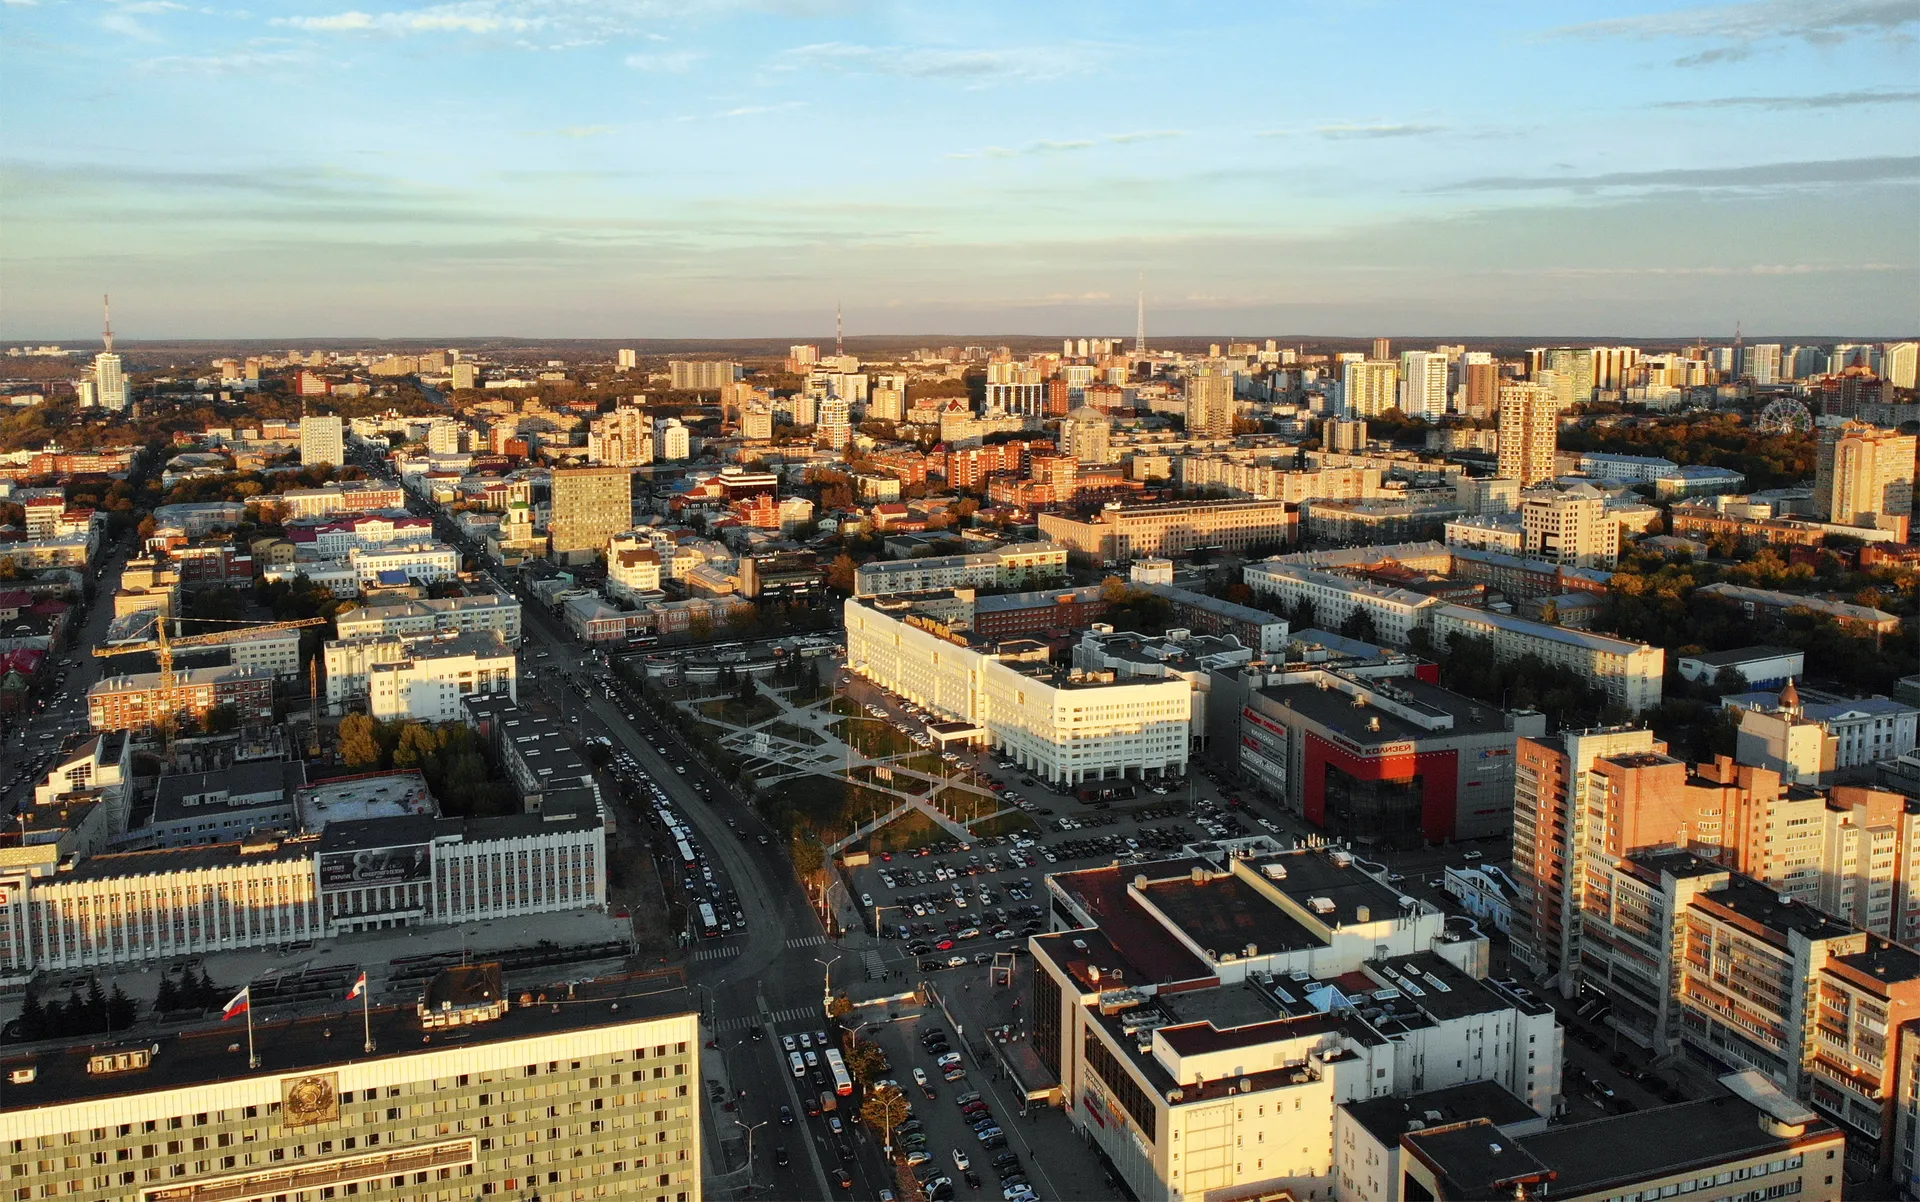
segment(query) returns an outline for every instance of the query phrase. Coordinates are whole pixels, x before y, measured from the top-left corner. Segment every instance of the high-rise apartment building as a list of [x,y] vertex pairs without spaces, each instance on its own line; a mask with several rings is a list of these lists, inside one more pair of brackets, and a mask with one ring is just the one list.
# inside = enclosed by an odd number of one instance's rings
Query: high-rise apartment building
[[624,370],[632,369],[637,366],[637,354],[635,349],[629,348],[619,348],[616,353],[616,364],[619,369]]
[[633,528],[631,468],[609,467],[556,468],[552,474],[549,532],[553,558],[567,562],[589,560],[606,547],[614,534]]
[[94,403],[97,407],[117,412],[125,412],[129,407],[129,390],[121,357],[112,351],[110,340],[108,348],[95,356],[93,368]]
[[1377,416],[1397,406],[1398,363],[1389,359],[1350,361],[1343,363],[1342,382],[1342,408],[1344,416],[1361,418]]
[[304,466],[337,465],[345,464],[344,429],[343,419],[336,415],[305,415],[300,421],[301,461]]
[[1392,359],[1391,340],[1387,338],[1374,338],[1371,343],[1370,359],[1383,361]]
[[1595,382],[1595,355],[1592,348],[1576,347],[1557,347],[1546,350],[1542,368],[1554,374],[1555,388],[1564,405],[1589,402],[1592,398]]
[[1639,348],[1628,346],[1592,347],[1594,380],[1594,388],[1610,391],[1616,391],[1626,387],[1635,367],[1639,362],[1641,353]]
[[80,1048],[16,1044],[5,1061],[7,1104],[0,1112],[0,1156],[10,1193],[79,1201],[366,1197],[399,1199],[620,1197],[641,1202],[699,1202],[701,1191],[701,1044],[695,1000],[683,987],[636,990],[632,981],[571,987],[566,1005],[521,1004],[494,962],[453,967],[425,982],[419,1002],[371,1007],[363,1034],[359,1002],[341,1002],[339,1013],[276,1018],[251,1037],[238,1021]]
[[1486,352],[1468,352],[1460,366],[1461,378],[1457,407],[1464,416],[1477,421],[1490,420],[1496,416],[1499,404],[1499,365]]
[[1186,383],[1186,429],[1190,437],[1227,438],[1232,436],[1235,407],[1233,376],[1228,369],[1220,366],[1190,377]]
[[1754,385],[1771,385],[1780,382],[1783,377],[1783,347],[1779,344],[1751,344],[1742,348],[1742,356],[1739,375]]
[[654,424],[654,445],[660,460],[668,462],[678,462],[691,458],[690,430],[677,418],[665,418]]
[[1520,507],[1524,556],[1565,566],[1611,569],[1618,559],[1620,522],[1607,513],[1605,495],[1591,485],[1578,484],[1565,491],[1537,490],[1523,494]]
[[588,434],[588,460],[594,463],[621,466],[642,466],[654,462],[656,453],[655,433],[653,423],[644,410],[636,407],[623,406],[593,419]]
[[1447,412],[1448,358],[1441,351],[1403,351],[1400,358],[1400,407],[1406,415],[1436,420]]
[[685,361],[675,360],[669,362],[670,387],[676,390],[693,391],[716,391],[740,378],[741,372],[738,363],[726,361]]
[[869,394],[865,417],[870,420],[898,422],[905,418],[905,388],[874,387]]
[[1850,421],[1842,426],[1822,428],[1817,449],[1814,502],[1818,516],[1835,523],[1891,530],[1904,542],[1911,518],[1917,449],[1920,441],[1912,434]]
[[1882,359],[1882,374],[1895,388],[1914,389],[1920,372],[1920,343],[1909,341],[1887,345],[1884,349]]
[[1553,391],[1536,384],[1503,385],[1499,391],[1498,473],[1501,477],[1519,480],[1522,487],[1528,487],[1553,477],[1560,401]]
[[450,387],[455,390],[469,390],[478,386],[478,370],[475,364],[468,362],[455,362],[450,369]]
[[1110,426],[1107,415],[1086,405],[1072,411],[1061,424],[1059,431],[1059,449],[1063,455],[1071,456],[1077,463],[1100,464],[1108,463],[1110,456]]
[[741,415],[741,435],[751,441],[767,441],[772,438],[773,426],[773,414],[768,406],[760,402],[750,402]]
[[1557,974],[1558,987],[1568,998],[1576,995],[1586,858],[1606,837],[1606,813],[1591,814],[1588,803],[1589,779],[1597,760],[1607,756],[1665,753],[1649,730],[1616,728],[1564,733],[1548,738],[1520,738],[1516,746],[1513,848],[1513,878],[1520,895],[1514,905],[1510,936],[1513,957],[1539,975]]
[[851,429],[850,404],[848,400],[838,397],[829,397],[819,401],[816,434],[816,443],[835,450],[844,450],[850,441]]
[[1324,422],[1322,440],[1325,450],[1337,453],[1358,453],[1365,450],[1368,441],[1367,424],[1363,418],[1329,418]]

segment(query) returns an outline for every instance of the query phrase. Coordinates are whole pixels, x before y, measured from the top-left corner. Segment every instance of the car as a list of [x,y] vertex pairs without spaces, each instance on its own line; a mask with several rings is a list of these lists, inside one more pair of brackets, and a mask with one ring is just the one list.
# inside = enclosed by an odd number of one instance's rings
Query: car
[[751,1040],[757,1042],[762,1041],[764,1037],[763,1029],[758,1025],[752,1025],[749,1029],[749,1035]]
[[922,1088],[928,1087],[928,1079],[924,1070],[916,1066],[912,1070],[912,1076],[916,1084]]
[[1001,1128],[996,1125],[990,1125],[976,1131],[976,1137],[981,1143],[986,1144],[991,1140],[998,1138],[1004,1139],[1004,1133]]
[[784,1050],[790,1053],[794,1052],[799,1049],[795,1037],[791,1034],[786,1034],[781,1037]]
[[807,1049],[813,1047],[812,1036],[808,1033],[803,1031],[798,1033],[796,1037],[800,1048]]
[[779,1108],[779,1122],[783,1125],[790,1125],[794,1123],[795,1119],[790,1106],[783,1104]]
[[936,1066],[943,1070],[961,1063],[962,1058],[958,1052],[948,1052],[936,1057]]
[[952,1157],[956,1168],[964,1173],[971,1167],[970,1159],[961,1149],[955,1148],[952,1152]]
[[967,965],[969,961],[967,957],[962,955],[952,955],[947,961],[947,967],[954,968]]
[[829,1115],[827,1122],[830,1133],[837,1137],[845,1133],[845,1129],[841,1119],[836,1115]]
[[1481,860],[1484,854],[1477,850],[1471,850],[1466,852],[1463,858],[1469,862]]
[[946,1070],[943,1074],[943,1079],[949,1083],[955,1082],[966,1078],[967,1074],[964,1067],[957,1065]]
[[785,1166],[789,1164],[789,1156],[784,1145],[776,1145],[774,1151],[774,1163],[778,1166]]
[[814,1034],[815,1045],[822,1049],[826,1049],[831,1045],[827,1033],[823,1030],[816,1030]]
[[853,1182],[850,1174],[845,1168],[834,1170],[833,1175],[834,1181],[837,1187],[842,1190],[851,1191]]
[[1028,1199],[1034,1197],[1034,1193],[1029,1184],[1023,1181],[1017,1184],[1008,1184],[1003,1188],[1002,1195],[1008,1202],[1018,1202],[1022,1199]]
[[931,1154],[924,1151],[915,1151],[907,1154],[904,1163],[910,1170],[921,1164],[930,1162],[932,1158]]
[[803,1108],[808,1117],[818,1117],[821,1112],[819,1104],[816,1098],[811,1095],[807,1095],[804,1099]]

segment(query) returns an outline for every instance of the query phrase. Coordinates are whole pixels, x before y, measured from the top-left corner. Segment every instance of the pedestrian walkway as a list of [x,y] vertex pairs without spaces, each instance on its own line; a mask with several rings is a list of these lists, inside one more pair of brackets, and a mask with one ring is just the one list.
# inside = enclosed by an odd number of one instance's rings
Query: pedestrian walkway
[[884,979],[888,972],[883,959],[877,950],[866,950],[861,953],[867,980],[875,980]]
[[689,958],[695,962],[707,962],[735,958],[742,954],[742,948],[736,945],[708,948],[697,951]]
[[824,935],[815,935],[789,939],[786,946],[794,949],[809,948],[823,945],[829,942]]

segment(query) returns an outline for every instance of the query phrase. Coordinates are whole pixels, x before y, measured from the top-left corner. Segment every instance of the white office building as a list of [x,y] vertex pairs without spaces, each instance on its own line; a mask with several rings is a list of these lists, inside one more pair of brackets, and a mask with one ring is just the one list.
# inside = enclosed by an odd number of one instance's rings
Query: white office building
[[1112,671],[1066,673],[1052,669],[1045,644],[1024,640],[972,643],[940,622],[916,613],[909,598],[849,598],[845,605],[849,669],[949,719],[976,725],[979,737],[1028,770],[1058,784],[1073,785],[1095,780],[1158,777],[1183,773],[1188,757],[1193,687],[1184,679],[1122,680]]
[[461,697],[504,693],[517,699],[517,662],[513,648],[496,631],[470,631],[420,635],[365,635],[328,641],[323,648],[327,701],[330,711],[339,715],[360,704],[376,717],[450,721],[459,718]]
[[304,466],[340,465],[345,462],[344,427],[342,418],[336,415],[306,415],[300,421],[301,461]]
[[354,607],[335,616],[336,631],[342,640],[371,635],[396,636],[465,631],[495,631],[510,645],[518,645],[522,628],[521,604],[518,599],[505,593],[396,602]]

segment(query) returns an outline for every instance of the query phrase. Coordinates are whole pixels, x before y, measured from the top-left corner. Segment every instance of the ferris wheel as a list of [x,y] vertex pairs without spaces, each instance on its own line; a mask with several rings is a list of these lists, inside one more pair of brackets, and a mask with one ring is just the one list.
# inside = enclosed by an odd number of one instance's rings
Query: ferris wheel
[[1757,420],[1756,426],[1761,432],[1774,433],[1806,432],[1813,427],[1813,416],[1805,405],[1791,398],[1782,397],[1771,402],[1762,411]]

